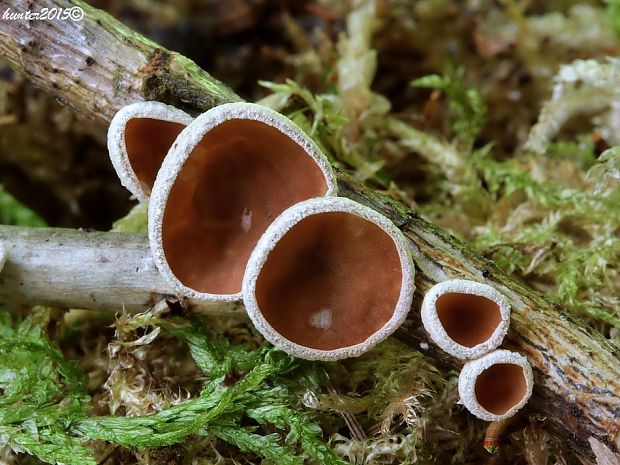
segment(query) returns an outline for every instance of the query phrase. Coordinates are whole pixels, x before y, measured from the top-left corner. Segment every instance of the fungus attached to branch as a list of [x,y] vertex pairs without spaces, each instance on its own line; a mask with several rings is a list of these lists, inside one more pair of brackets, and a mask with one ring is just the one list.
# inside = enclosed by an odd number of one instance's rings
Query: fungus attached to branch
[[149,207],[149,235],[154,257],[159,270],[175,289],[183,295],[206,300],[236,300],[241,298],[241,285],[248,258],[260,237],[276,217],[291,205],[311,198],[335,194],[337,185],[329,162],[308,136],[287,118],[263,106],[245,103],[234,103],[219,106],[207,111],[182,131],[165,160],[156,179]]
[[158,102],[138,102],[124,107],[116,113],[109,127],[108,134],[108,149],[112,163],[123,185],[142,202],[147,201],[151,192],[158,171],[167,153],[179,134],[193,119],[190,115],[174,107]]
[[500,345],[508,330],[510,315],[510,308],[501,294],[492,287],[485,284],[464,280],[449,280],[437,284],[425,295],[422,306],[422,317],[423,325],[433,341],[446,352],[458,358],[465,359],[476,358],[496,348]]
[[474,416],[487,421],[499,421],[511,417],[526,404],[531,395],[533,386],[533,376],[531,368],[525,357],[517,353],[505,350],[496,350],[480,358],[466,363],[459,377],[459,393],[463,404]]
[[250,318],[265,337],[277,347],[295,356],[308,359],[332,360],[361,355],[391,334],[404,320],[410,308],[414,289],[414,267],[402,233],[386,218],[373,210],[347,199],[330,197],[305,201],[288,209],[269,227],[251,255],[243,283],[244,302]]

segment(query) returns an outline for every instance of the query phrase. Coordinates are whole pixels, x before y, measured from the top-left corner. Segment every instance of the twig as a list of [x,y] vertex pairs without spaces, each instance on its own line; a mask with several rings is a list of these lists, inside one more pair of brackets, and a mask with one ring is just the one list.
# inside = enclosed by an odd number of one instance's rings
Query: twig
[[[174,293],[157,270],[151,255],[147,237],[139,234],[91,232],[77,230],[40,228],[35,229],[5,226],[0,226],[0,240],[7,252],[7,260],[4,268],[0,273],[0,302],[7,306],[36,305],[45,305],[62,308],[79,308],[99,310],[136,312],[146,310],[162,300],[175,299]],[[194,304],[194,310],[213,312],[244,312],[241,303],[212,304]]]

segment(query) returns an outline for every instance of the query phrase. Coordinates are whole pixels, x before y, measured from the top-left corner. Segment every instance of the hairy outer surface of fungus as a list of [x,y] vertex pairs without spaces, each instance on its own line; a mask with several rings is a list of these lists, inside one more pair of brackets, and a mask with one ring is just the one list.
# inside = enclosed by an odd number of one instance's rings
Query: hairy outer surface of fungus
[[373,347],[392,333],[404,320],[410,308],[414,290],[414,266],[403,236],[393,223],[375,211],[348,199],[329,197],[305,201],[288,209],[277,218],[260,240],[250,258],[243,284],[244,303],[252,321],[265,337],[277,347],[293,355],[308,359],[334,360],[359,355]]
[[430,289],[424,298],[421,311],[423,325],[433,341],[446,352],[458,358],[465,359],[477,358],[500,346],[507,332],[510,322],[510,308],[503,296],[491,286],[467,280],[455,279],[438,283]]
[[531,368],[525,357],[517,353],[505,350],[496,350],[478,359],[466,363],[460,374],[458,388],[462,403],[472,414],[481,419],[488,421],[499,421],[512,416],[526,404],[531,395],[533,386],[533,376]]
[[108,149],[112,163],[123,185],[142,202],[148,201],[157,173],[160,168],[165,157],[177,136],[193,119],[190,115],[174,107],[158,102],[138,102],[125,106],[119,110],[111,121],[108,131]]
[[181,133],[164,162],[156,180],[149,208],[149,237],[157,266],[172,286],[184,295],[205,300],[236,300],[241,298],[241,284],[249,256],[263,232],[282,211],[294,204],[310,198],[334,194],[337,188],[335,178],[328,161],[314,142],[291,121],[274,111],[256,104],[234,103],[219,106],[201,115]]

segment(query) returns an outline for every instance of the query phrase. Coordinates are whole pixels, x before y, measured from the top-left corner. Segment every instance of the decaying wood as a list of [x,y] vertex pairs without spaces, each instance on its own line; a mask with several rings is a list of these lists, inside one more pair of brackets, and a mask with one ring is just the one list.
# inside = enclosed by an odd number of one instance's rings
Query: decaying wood
[[85,2],[2,0],[0,16],[8,9],[11,13],[39,12],[43,9],[81,7],[85,15],[80,21],[64,20],[12,20],[0,18],[0,54],[18,71],[23,74],[36,85],[45,89],[76,111],[103,122],[108,122],[120,106],[143,99],[165,101],[195,114],[221,103],[240,100],[232,91],[214,79],[190,60],[179,54],[163,49],[157,44],[129,29],[104,12],[91,7]]
[[[587,463],[595,462],[588,440],[594,436],[616,454],[620,449],[620,357],[601,335],[590,333],[586,327],[511,276],[504,273],[470,247],[384,195],[369,190],[345,175],[339,175],[340,194],[370,206],[392,219],[408,236],[417,267],[416,300],[408,321],[397,335],[400,339],[424,351],[444,364],[458,368],[461,364],[435,348],[422,329],[419,314],[421,295],[435,283],[448,278],[460,277],[490,284],[505,294],[513,308],[511,329],[504,346],[527,356],[534,369],[536,386],[529,410],[541,413],[570,450]],[[39,86],[55,95],[75,110],[106,122],[119,107],[129,102],[146,99],[157,99],[177,106],[194,114],[221,102],[239,99],[229,89],[213,79],[189,60],[166,50],[128,29],[106,14],[77,1],[61,0],[39,0],[35,5],[42,8],[81,6],[85,12],[84,20],[75,23],[42,21],[0,21],[0,52],[17,69]],[[108,233],[97,237],[106,244],[117,244],[118,253],[137,260],[134,270],[146,253],[145,237],[141,239],[142,252],[136,250],[138,238],[128,239]],[[84,269],[69,268],[61,271],[67,279],[79,279],[87,292],[97,272],[95,267],[87,277]],[[14,264],[9,246],[6,271],[26,278],[28,274],[37,272],[22,255],[22,265]],[[152,288],[140,288],[136,302],[149,303],[149,291],[165,295],[167,287],[154,275]],[[18,11],[23,8],[23,0],[4,0],[2,5]],[[104,290],[98,289],[98,299],[115,299]],[[56,241],[75,232],[53,232]],[[115,277],[113,281],[122,287],[133,285]],[[118,273],[132,269],[127,264]],[[121,300],[110,303],[119,308]]]
[[[0,303],[9,307],[43,305],[55,307],[136,312],[142,311],[167,298],[176,302],[177,297],[157,270],[151,254],[147,237],[143,234],[88,232],[81,230],[0,226],[0,246],[6,251],[7,261],[0,274]],[[229,303],[225,305],[214,303],[194,303],[187,301],[183,305],[198,305],[200,312],[214,313],[243,311],[242,303]]]

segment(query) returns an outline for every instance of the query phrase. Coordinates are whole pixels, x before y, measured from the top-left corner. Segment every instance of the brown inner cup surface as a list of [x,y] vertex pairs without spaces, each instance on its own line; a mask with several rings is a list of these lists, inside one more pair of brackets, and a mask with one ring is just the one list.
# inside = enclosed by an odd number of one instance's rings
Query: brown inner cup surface
[[479,404],[490,413],[498,415],[503,415],[520,402],[526,394],[527,390],[525,375],[521,366],[511,363],[500,363],[490,367],[482,372],[478,377],[475,384],[475,392],[476,398]]
[[240,292],[243,275],[250,254],[260,237],[277,216],[291,205],[307,199],[325,195],[328,188],[323,172],[303,148],[281,132],[261,122],[240,119],[226,121],[205,134],[201,141],[194,149],[181,169],[172,188],[165,208],[163,224],[163,246],[166,258],[173,273],[184,285],[201,292],[216,294],[232,294]]
[[261,312],[274,329],[289,340],[303,346],[323,350],[347,347],[363,342],[387,323],[392,316],[399,298],[402,281],[400,258],[393,239],[377,225],[354,214],[338,212],[316,214],[305,218],[291,228],[270,253],[258,277],[256,287],[256,299]]
[[459,344],[466,347],[473,347],[488,340],[501,322],[501,312],[498,304],[487,298],[475,295],[462,293],[446,293],[438,298],[436,304],[437,313],[441,323],[449,337]]
[[149,196],[158,172],[167,153],[178,135],[186,126],[182,124],[148,118],[135,118],[127,121],[125,129],[125,146],[131,166],[144,192]]

